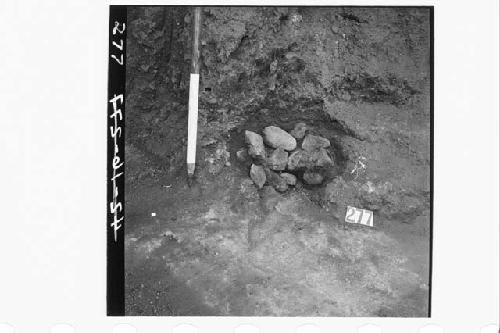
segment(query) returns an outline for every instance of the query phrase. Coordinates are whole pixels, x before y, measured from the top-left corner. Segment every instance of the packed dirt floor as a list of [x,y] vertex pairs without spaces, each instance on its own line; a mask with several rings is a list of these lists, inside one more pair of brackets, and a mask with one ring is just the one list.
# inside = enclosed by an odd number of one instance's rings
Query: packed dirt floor
[[[125,227],[126,315],[209,316],[386,316],[427,317],[429,291],[431,162],[430,149],[430,11],[425,8],[282,8],[274,7],[204,8],[202,14],[200,104],[196,177],[190,187],[186,177],[187,101],[191,44],[191,9],[187,7],[132,7],[128,13],[126,107],[126,222]],[[268,184],[259,190],[249,177],[251,159],[237,156],[237,152],[246,149],[245,130],[261,133],[266,126],[277,126],[289,132],[300,121],[307,125],[309,132],[331,140],[328,152],[334,163],[319,186],[300,182],[281,193]],[[347,205],[374,211],[374,228],[343,223]]]

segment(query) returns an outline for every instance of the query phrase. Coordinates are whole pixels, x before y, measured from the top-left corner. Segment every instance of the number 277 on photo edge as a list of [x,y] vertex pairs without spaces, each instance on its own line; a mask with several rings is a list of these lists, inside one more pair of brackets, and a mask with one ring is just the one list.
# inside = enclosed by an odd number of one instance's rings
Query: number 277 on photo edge
[[373,227],[373,212],[369,210],[361,209],[355,207],[349,206],[348,205],[345,217],[345,222],[349,223],[365,225],[368,226]]

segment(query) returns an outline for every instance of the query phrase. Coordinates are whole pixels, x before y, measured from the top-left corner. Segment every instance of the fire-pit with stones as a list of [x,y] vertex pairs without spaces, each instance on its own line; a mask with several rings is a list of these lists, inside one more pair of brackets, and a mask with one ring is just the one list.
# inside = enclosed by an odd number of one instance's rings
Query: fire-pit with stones
[[[290,186],[296,186],[298,176],[305,183],[309,185],[321,185],[325,178],[324,172],[334,166],[334,162],[327,149],[331,145],[329,140],[323,137],[307,133],[308,127],[303,123],[298,123],[290,133],[276,126],[268,126],[263,131],[263,137],[259,134],[251,131],[245,130],[245,141],[248,146],[248,155],[253,159],[249,174],[255,185],[260,189],[266,184],[273,186],[278,192],[286,192]],[[246,155],[243,151],[239,151],[242,158]]]

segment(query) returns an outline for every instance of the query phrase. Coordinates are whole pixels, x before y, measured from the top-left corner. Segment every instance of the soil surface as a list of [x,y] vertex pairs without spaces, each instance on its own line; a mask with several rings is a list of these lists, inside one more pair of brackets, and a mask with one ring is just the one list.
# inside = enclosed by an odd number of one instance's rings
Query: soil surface
[[[204,8],[202,12],[200,105],[196,176],[191,185],[186,180],[187,96],[189,81],[191,11],[189,7],[132,7],[128,12],[126,126],[126,222],[125,231],[126,315],[147,315],[326,316],[389,316],[420,317],[428,314],[430,237],[430,43],[429,10],[424,8],[280,8],[276,7]],[[245,149],[244,130],[261,133],[265,126],[278,126],[289,132],[297,122],[304,122],[311,133],[330,139],[328,151],[335,163],[321,185],[298,184],[284,193],[278,193],[268,186],[258,190],[249,177],[250,159],[238,159],[235,152]],[[374,228],[343,223],[347,205],[373,210]]]

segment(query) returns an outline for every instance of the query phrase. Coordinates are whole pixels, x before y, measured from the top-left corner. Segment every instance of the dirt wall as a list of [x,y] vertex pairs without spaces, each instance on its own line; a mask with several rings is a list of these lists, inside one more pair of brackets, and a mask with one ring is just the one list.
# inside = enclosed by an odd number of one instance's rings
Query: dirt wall
[[[202,13],[199,136],[199,164],[202,169],[212,144],[230,142],[232,137],[246,129],[256,130],[273,124],[290,131],[296,122],[303,121],[309,124],[320,134],[328,136],[334,144],[332,152],[342,167],[323,190],[322,203],[338,206],[339,212],[344,208],[344,201],[366,206],[388,216],[411,220],[420,215],[428,216],[430,184],[430,119],[429,10],[420,8],[318,8],[238,7],[234,8],[206,7]],[[129,10],[129,31],[127,61],[127,140],[157,163],[150,173],[183,169],[187,129],[187,92],[189,76],[191,12],[188,7],[136,7]]]

